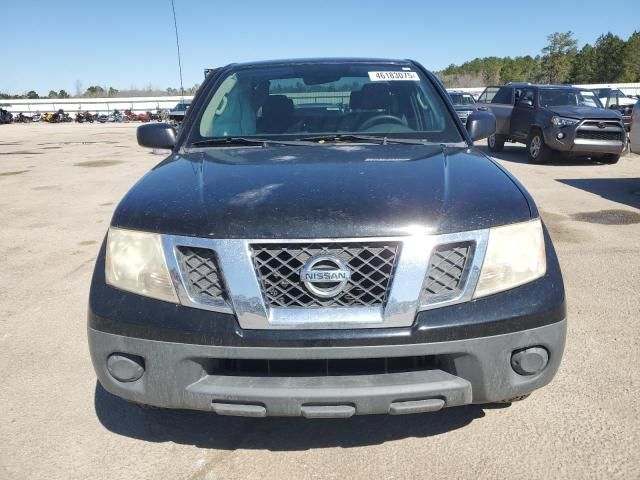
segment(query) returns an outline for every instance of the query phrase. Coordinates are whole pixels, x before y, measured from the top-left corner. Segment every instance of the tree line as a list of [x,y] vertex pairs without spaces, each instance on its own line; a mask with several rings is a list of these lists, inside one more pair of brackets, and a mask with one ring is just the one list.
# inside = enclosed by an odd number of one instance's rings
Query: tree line
[[[58,91],[52,90],[45,96],[40,96],[34,89],[20,95],[13,95],[0,92],[0,99],[48,99],[87,98],[98,98],[111,97],[116,98],[121,97],[156,96],[177,96],[181,94],[180,89],[170,87],[165,89],[154,88],[151,85],[144,89],[133,88],[120,90],[113,87],[109,87],[97,85],[93,85],[83,90],[80,83],[76,82],[76,95],[71,95],[64,89]],[[200,85],[196,84],[184,89],[184,95],[194,95]]]
[[640,82],[640,31],[635,31],[626,41],[610,32],[600,36],[593,45],[585,44],[581,49],[577,49],[577,41],[572,31],[551,33],[547,38],[548,42],[539,55],[534,56],[502,57],[490,57],[478,58],[460,65],[451,65],[437,74],[447,87],[468,87],[511,82],[564,83],[584,84],[599,83],[617,83]]
[[[592,83],[615,83],[640,82],[640,31],[635,31],[626,41],[610,32],[600,36],[593,45],[585,44],[581,49],[577,49],[577,41],[572,31],[551,33],[547,38],[548,42],[539,55],[534,56],[500,57],[494,56],[474,59],[459,65],[451,65],[436,74],[447,87],[467,87],[514,82],[561,83],[587,84]],[[41,97],[36,91],[31,90],[21,95],[12,95],[0,92],[0,99],[77,98],[98,97],[173,96],[180,95],[179,89],[169,87],[163,90],[149,86],[145,89],[132,88],[124,90],[98,85],[89,86],[86,90],[82,89],[81,83],[77,80],[75,96],[63,90],[51,90],[47,96]],[[200,84],[184,89],[184,95],[194,95]]]

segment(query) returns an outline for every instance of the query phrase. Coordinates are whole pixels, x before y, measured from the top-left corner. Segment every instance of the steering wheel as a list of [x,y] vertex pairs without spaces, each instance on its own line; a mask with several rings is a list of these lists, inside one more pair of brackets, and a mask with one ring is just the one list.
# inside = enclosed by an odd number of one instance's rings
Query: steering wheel
[[396,116],[387,114],[380,114],[372,117],[368,119],[361,124],[358,129],[361,130],[365,130],[379,124],[390,123],[399,124],[397,125],[407,126],[406,122],[402,119]]

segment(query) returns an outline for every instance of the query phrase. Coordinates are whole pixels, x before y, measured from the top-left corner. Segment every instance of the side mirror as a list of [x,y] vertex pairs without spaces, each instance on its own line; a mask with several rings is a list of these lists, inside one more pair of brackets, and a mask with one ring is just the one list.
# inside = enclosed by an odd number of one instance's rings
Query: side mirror
[[140,125],[137,129],[137,141],[140,146],[151,148],[166,149],[173,149],[176,141],[176,133],[174,128],[170,125],[166,123],[150,123],[148,124]]
[[468,116],[466,126],[468,133],[473,141],[489,137],[496,132],[496,119],[493,113],[489,111],[475,111]]

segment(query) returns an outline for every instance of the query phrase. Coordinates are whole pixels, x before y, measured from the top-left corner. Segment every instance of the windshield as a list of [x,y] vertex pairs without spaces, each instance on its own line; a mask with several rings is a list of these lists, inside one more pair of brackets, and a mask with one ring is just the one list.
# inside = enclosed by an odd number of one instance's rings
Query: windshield
[[558,89],[541,89],[539,96],[540,105],[543,107],[562,106],[576,106],[585,107],[602,108],[602,106],[594,92],[586,90]]
[[379,137],[412,138],[441,143],[454,143],[464,141],[451,115],[431,83],[417,68],[387,63],[317,63],[248,67],[231,71],[220,81],[216,90],[210,93],[190,135],[190,143],[211,139],[229,137],[287,139],[301,139],[323,135],[343,135],[364,134]]
[[468,94],[460,93],[450,93],[450,96],[454,105],[459,106],[472,105],[476,103],[472,95]]

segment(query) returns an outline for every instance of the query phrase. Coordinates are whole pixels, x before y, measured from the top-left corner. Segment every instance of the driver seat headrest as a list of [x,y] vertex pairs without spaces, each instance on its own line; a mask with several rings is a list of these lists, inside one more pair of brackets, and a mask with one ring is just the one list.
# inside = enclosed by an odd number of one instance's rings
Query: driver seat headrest
[[392,95],[391,90],[388,84],[370,83],[372,84],[367,84],[362,87],[362,96],[360,108],[370,110],[377,109],[389,111],[392,103],[391,96]]

